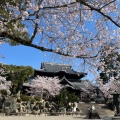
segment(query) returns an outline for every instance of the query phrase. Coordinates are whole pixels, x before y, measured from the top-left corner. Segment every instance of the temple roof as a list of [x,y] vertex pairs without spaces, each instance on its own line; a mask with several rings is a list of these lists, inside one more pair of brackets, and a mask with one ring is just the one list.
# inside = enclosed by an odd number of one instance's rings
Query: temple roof
[[63,77],[60,82],[61,83],[65,83],[66,81],[66,85],[64,86],[69,87],[70,87],[77,90],[83,91],[87,93],[88,93],[92,90],[95,90],[97,88],[93,86],[90,82],[91,81],[85,80],[78,80],[74,81],[69,79],[69,80],[64,77]]
[[73,71],[72,67],[69,65],[65,64],[61,64],[49,63],[42,63],[41,68],[42,69],[43,69],[48,72],[55,72],[64,71],[68,73],[74,74],[76,72],[74,71]]
[[51,73],[55,73],[64,72],[68,74],[73,74],[79,76],[80,76],[80,75],[84,77],[85,75],[86,77],[87,73],[79,72],[73,70],[71,65],[65,64],[61,64],[51,63],[47,63],[45,62],[41,64],[41,69],[39,71],[47,72]]
[[[67,79],[65,76],[60,79],[60,83],[66,88],[71,88],[75,90],[82,91],[89,94],[90,92],[95,90],[97,88],[91,84],[90,81],[86,80],[74,79]],[[24,83],[23,86],[28,87],[30,87],[32,85],[30,84],[31,80],[32,80],[36,77],[33,76],[31,78],[30,76],[28,83]]]

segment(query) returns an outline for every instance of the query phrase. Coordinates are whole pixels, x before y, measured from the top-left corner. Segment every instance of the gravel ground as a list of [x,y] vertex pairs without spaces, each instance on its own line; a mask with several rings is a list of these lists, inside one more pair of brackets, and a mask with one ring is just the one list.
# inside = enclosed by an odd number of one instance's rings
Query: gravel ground
[[[70,116],[72,115],[65,116],[67,115],[61,116],[63,115],[57,116],[47,116],[43,115],[37,116],[33,115],[27,116],[28,115],[24,116],[0,116],[0,120],[88,120],[86,119],[82,119],[85,117],[83,116]],[[101,120],[111,120],[111,116],[101,116]],[[98,120],[100,120],[99,118]]]

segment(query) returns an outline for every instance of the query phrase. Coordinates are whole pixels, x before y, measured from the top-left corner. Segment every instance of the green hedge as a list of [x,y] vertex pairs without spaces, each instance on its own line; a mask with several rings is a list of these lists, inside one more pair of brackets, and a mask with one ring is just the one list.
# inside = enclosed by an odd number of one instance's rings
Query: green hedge
[[5,96],[7,96],[7,92],[4,88],[3,90],[0,90],[0,93]]
[[40,101],[41,97],[40,99],[40,96],[36,96],[33,98],[37,101]]
[[22,101],[30,101],[30,96],[24,95],[22,95],[20,96]]
[[17,99],[17,102],[20,103],[21,103],[22,100],[21,99]]

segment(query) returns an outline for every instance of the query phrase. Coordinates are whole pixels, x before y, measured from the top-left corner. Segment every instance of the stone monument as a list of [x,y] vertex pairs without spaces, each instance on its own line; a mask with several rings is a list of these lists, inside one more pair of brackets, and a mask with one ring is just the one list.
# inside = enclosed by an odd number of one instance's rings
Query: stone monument
[[17,105],[16,107],[17,103],[16,98],[12,97],[10,97],[6,99],[4,103],[4,108],[3,108],[5,113],[8,115],[12,113],[16,113]]

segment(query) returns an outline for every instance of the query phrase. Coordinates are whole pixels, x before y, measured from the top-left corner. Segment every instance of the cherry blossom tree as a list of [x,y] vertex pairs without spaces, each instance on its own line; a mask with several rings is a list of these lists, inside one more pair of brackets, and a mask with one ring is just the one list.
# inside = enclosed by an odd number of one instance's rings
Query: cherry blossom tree
[[106,98],[110,98],[113,96],[111,94],[113,93],[120,94],[120,80],[117,80],[113,77],[111,77],[109,82],[105,84],[99,84],[100,86],[99,87],[102,91],[104,94]]
[[113,92],[117,92],[120,93],[119,86],[120,88],[120,56],[118,51],[116,51],[115,47],[112,43],[112,45],[108,45],[106,44],[101,51],[101,56],[99,66],[100,76],[98,76],[98,83],[101,90],[102,90],[106,97],[111,97],[111,93]]
[[53,77],[44,77],[38,76],[32,80],[30,84],[30,91],[27,91],[30,93],[34,95],[40,95],[42,99],[43,94],[44,94],[49,97],[49,96],[53,96],[58,95],[60,91],[62,88],[61,84],[59,82],[61,81],[56,77],[51,78]]
[[[103,83],[105,83],[109,82],[111,77],[113,77],[117,80],[119,80],[120,76],[119,71],[120,73],[120,56],[118,50],[117,52],[115,48],[114,50],[114,45],[111,45],[111,47],[106,45],[101,52],[101,56],[99,65],[98,69],[100,72],[100,77],[103,81]],[[111,52],[106,52],[109,51]]]
[[[10,94],[11,81],[6,81],[6,78],[2,76],[4,73],[4,71],[1,67],[0,69],[0,91],[1,91],[2,90],[6,90],[8,95]],[[1,92],[0,93],[0,97],[2,97],[2,96]]]
[[120,18],[119,16],[120,12],[119,8],[120,4],[120,0],[0,0],[0,40],[3,41],[8,42],[13,45],[21,44],[27,46],[33,47],[43,51],[51,52],[57,54],[62,55],[66,57],[78,58],[82,59],[83,63],[85,63],[96,67],[98,65],[98,61],[100,56],[100,51],[101,47],[106,43],[112,42],[116,47],[116,49],[120,49],[120,34],[119,36],[120,30]]
[[[5,42],[0,40],[0,50],[2,45],[3,44],[5,44],[3,43]],[[4,57],[0,51],[0,58],[4,58]]]

